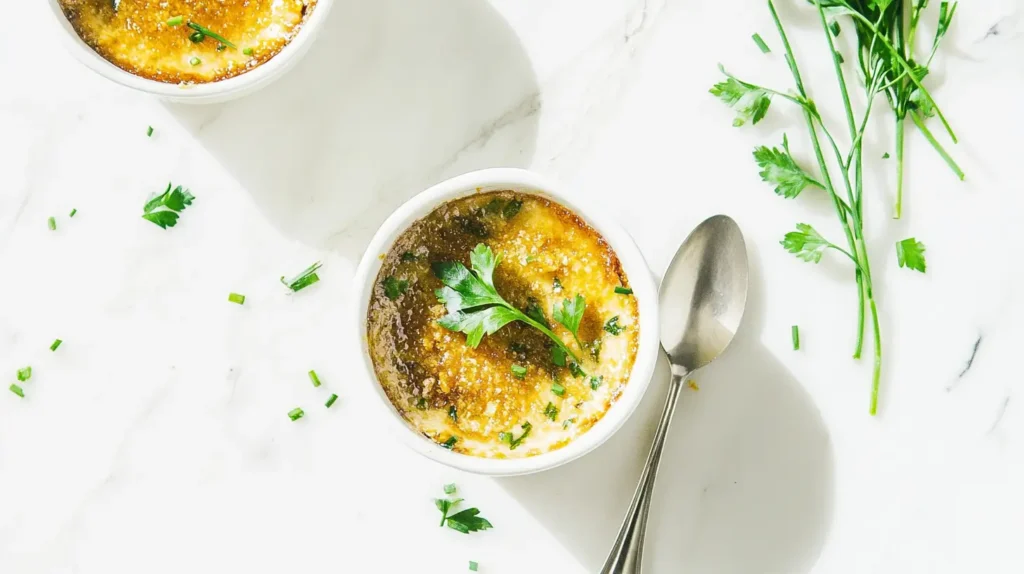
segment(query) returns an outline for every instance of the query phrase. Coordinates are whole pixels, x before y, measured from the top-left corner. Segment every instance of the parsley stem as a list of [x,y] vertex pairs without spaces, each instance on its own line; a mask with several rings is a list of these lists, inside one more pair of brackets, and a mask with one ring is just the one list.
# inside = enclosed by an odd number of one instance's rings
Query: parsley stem
[[897,163],[896,200],[894,210],[893,219],[900,219],[902,215],[902,202],[904,177],[903,173],[904,169],[904,150],[905,118],[897,116],[896,120],[895,135],[896,139],[895,148]]
[[882,354],[878,314],[875,302],[872,298],[870,303],[873,325],[875,353],[873,368],[871,402],[869,412],[872,416],[877,414],[878,399],[880,384],[880,377]]
[[960,180],[963,181],[965,177],[964,173],[958,165],[939,142],[935,138],[931,132],[926,126],[916,111],[911,111],[909,115],[914,123]]
[[519,320],[520,320],[539,330],[547,336],[571,358],[578,364],[580,362],[580,358],[562,342],[560,338],[556,334],[546,327],[513,307],[509,305],[519,316]]

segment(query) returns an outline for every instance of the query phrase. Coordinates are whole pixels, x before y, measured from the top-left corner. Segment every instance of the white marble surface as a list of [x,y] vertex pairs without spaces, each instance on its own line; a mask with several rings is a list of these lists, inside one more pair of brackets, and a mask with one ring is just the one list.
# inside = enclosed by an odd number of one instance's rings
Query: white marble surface
[[[658,379],[629,425],[598,451],[561,469],[530,477],[491,480],[455,473],[382,440],[344,319],[353,269],[376,225],[399,203],[435,181],[483,166],[522,166],[556,176],[614,204],[658,275],[687,231],[706,216],[724,211],[742,223],[753,265],[751,304],[742,335],[727,357],[698,376],[701,391],[687,393],[671,435],[652,517],[647,563],[654,573],[1024,573],[1024,397],[1017,360],[1024,337],[1019,249],[1024,198],[1020,169],[1024,70],[1024,10],[1016,0],[964,0],[931,85],[963,141],[953,149],[969,177],[957,182],[916,132],[908,138],[908,215],[899,223],[888,219],[893,165],[880,160],[892,126],[880,121],[867,142],[869,234],[883,319],[886,356],[881,414],[868,417],[869,363],[851,361],[855,296],[847,267],[837,260],[807,266],[782,251],[776,241],[799,220],[836,233],[829,207],[809,195],[787,203],[759,182],[749,149],[789,133],[795,148],[807,153],[795,113],[778,102],[763,125],[732,130],[730,113],[707,93],[718,63],[785,89],[790,86],[781,56],[762,57],[749,38],[755,30],[778,45],[762,1],[339,0],[323,35],[300,66],[268,90],[234,103],[198,109],[166,104],[109,85],[65,55],[45,2],[12,2],[0,50],[0,374],[33,365],[26,399],[0,393],[0,573],[353,572],[462,572],[471,558],[487,573],[597,572],[633,489],[665,385]],[[815,97],[838,120],[838,96],[812,12],[795,0],[779,0]],[[497,526],[470,537],[439,527],[431,498],[450,481]],[[174,230],[164,231],[139,218],[143,201],[170,180],[190,187],[198,198]],[[928,244],[928,275],[897,269],[892,241],[912,235]],[[322,284],[290,297],[276,280],[323,259]],[[800,324],[805,348],[792,352],[788,328]],[[309,414],[293,425],[284,414],[298,404]],[[326,387],[313,390],[305,376],[317,368]],[[249,296],[244,308],[225,301],[232,290]],[[320,406],[332,390],[342,397],[330,412]],[[57,353],[46,349],[55,336],[65,341]],[[963,372],[979,338],[972,369]]]

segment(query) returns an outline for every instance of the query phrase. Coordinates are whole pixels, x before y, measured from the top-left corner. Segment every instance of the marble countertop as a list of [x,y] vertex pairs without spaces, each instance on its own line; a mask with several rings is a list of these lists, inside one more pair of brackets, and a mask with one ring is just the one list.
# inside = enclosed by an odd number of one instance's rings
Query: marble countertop
[[[777,241],[799,221],[836,233],[830,206],[810,196],[784,202],[760,182],[749,152],[757,144],[777,145],[786,129],[798,155],[807,151],[797,113],[778,103],[759,126],[732,129],[730,112],[706,92],[719,78],[717,62],[786,90],[791,84],[778,51],[764,58],[749,38],[754,31],[777,44],[769,14],[762,2],[594,0],[339,0],[320,39],[300,65],[272,87],[237,102],[200,108],[169,104],[117,88],[67,56],[45,2],[12,2],[0,51],[0,374],[33,365],[24,400],[4,391],[0,397],[0,571],[7,573],[354,572],[462,573],[472,559],[488,574],[529,572],[592,573],[599,569],[635,485],[666,385],[660,375],[628,425],[598,450],[565,467],[533,476],[493,480],[452,472],[383,438],[345,321],[354,268],[374,230],[397,205],[432,183],[483,166],[522,166],[556,177],[611,204],[659,276],[687,231],[708,215],[727,212],[747,235],[752,267],[751,299],[743,331],[726,357],[698,375],[699,391],[686,391],[670,436],[650,524],[646,562],[653,573],[1024,573],[1024,395],[1015,357],[1024,341],[1024,300],[1017,242],[1024,240],[1019,99],[1024,83],[1024,11],[1015,0],[964,0],[929,82],[962,140],[952,149],[968,176],[959,183],[915,130],[908,136],[906,215],[891,221],[893,164],[880,159],[893,134],[884,105],[866,145],[868,236],[881,312],[885,359],[881,412],[868,417],[870,360],[852,361],[856,297],[848,266],[834,258],[812,267],[783,252]],[[838,95],[813,12],[796,0],[778,1],[812,90],[829,120],[841,120]],[[441,527],[431,499],[450,481],[496,527],[469,537]],[[174,229],[166,232],[140,218],[143,201],[171,181],[190,187],[198,199]],[[892,242],[909,235],[928,244],[926,275],[898,268]],[[277,281],[319,259],[322,283],[290,297]],[[789,348],[792,324],[801,325],[803,349]],[[226,302],[229,291],[248,295],[244,308]],[[307,417],[293,424],[284,413],[305,406]],[[305,375],[313,367],[325,386],[313,389]],[[332,410],[321,407],[330,391],[342,397]]]

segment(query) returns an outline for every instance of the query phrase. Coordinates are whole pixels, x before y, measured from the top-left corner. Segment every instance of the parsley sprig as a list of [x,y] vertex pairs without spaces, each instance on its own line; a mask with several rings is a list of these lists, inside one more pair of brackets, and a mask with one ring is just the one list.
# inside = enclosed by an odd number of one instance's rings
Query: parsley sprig
[[[486,518],[479,516],[480,512],[477,508],[470,508],[462,510],[453,514],[448,514],[458,505],[465,500],[459,498],[440,498],[434,500],[436,508],[443,513],[439,527],[447,526],[452,529],[466,534],[494,528]],[[446,485],[445,492],[449,493],[449,486],[451,486],[451,494],[455,492],[454,485]]]
[[924,273],[926,272],[925,248],[924,244],[912,237],[900,241],[896,243],[896,248],[898,263],[899,267],[904,267]]
[[[476,246],[470,254],[471,269],[467,269],[461,262],[436,262],[431,265],[433,273],[446,286],[434,292],[449,314],[437,321],[444,328],[466,334],[466,345],[476,349],[485,335],[493,334],[509,323],[520,321],[542,332],[553,342],[558,351],[579,364],[580,359],[549,327],[513,306],[498,293],[493,281],[494,270],[501,261],[501,255],[495,255],[489,247],[481,243]],[[564,302],[560,308],[556,306],[556,320],[568,328],[578,343],[577,328],[585,306],[579,295],[576,300]]]
[[143,218],[165,229],[175,226],[180,214],[186,207],[191,205],[195,198],[188,190],[179,185],[172,189],[173,184],[169,183],[164,193],[155,196],[148,200],[144,206],[144,213]]

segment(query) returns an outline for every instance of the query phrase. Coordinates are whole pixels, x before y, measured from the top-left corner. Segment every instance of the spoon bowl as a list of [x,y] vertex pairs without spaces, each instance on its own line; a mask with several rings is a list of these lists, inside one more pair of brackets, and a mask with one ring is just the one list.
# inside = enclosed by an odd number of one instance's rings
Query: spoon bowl
[[657,472],[667,434],[685,377],[714,360],[729,346],[740,324],[745,307],[747,294],[747,258],[744,240],[737,224],[728,216],[718,215],[705,220],[684,240],[666,272],[659,293],[661,343],[670,360],[672,381],[669,386],[669,392],[649,456],[630,506],[613,547],[602,570],[601,574],[640,574],[646,525]]

